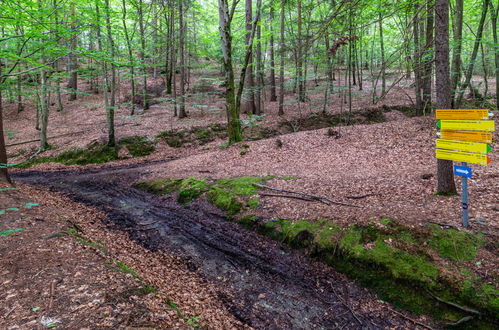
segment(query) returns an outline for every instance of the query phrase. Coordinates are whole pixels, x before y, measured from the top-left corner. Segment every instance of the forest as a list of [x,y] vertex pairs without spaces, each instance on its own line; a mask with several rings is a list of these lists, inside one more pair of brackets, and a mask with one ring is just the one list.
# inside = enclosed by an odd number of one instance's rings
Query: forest
[[499,328],[499,170],[496,153],[499,84],[498,0],[87,0],[0,0],[0,328],[99,328],[376,329],[473,329]]

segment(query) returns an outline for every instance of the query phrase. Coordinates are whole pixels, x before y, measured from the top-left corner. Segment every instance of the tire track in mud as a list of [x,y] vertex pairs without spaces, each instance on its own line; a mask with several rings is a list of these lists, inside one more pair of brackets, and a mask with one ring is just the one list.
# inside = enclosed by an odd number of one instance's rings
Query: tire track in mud
[[[244,228],[219,216],[203,211],[203,206],[186,208],[169,198],[153,196],[130,187],[131,183],[139,180],[142,174],[147,172],[147,167],[157,164],[138,164],[134,165],[75,171],[66,170],[50,172],[22,171],[13,175],[14,179],[30,184],[43,186],[55,191],[62,192],[74,200],[98,208],[106,213],[108,223],[112,228],[126,231],[131,238],[153,251],[169,251],[182,256],[186,261],[187,267],[215,285],[219,290],[218,294],[233,315],[247,325],[256,328],[330,329],[334,328],[357,329],[365,328],[369,329],[414,326],[393,312],[373,313],[355,309],[356,302],[377,299],[374,295],[346,280],[331,268],[323,264],[311,261],[299,253],[289,249],[285,246]],[[352,306],[353,313],[346,305]]]

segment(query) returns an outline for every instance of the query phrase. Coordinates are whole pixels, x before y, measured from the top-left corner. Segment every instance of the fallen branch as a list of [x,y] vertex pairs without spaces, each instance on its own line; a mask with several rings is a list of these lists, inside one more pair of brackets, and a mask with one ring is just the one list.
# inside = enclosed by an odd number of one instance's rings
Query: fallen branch
[[3,317],[5,320],[16,308],[16,306],[15,306],[9,310]]
[[457,326],[468,321],[472,320],[473,318],[473,316],[467,316],[460,319],[460,320],[454,323],[448,323],[445,325],[450,326]]
[[363,323],[356,314],[351,308],[336,292],[332,284],[331,286],[332,290],[335,295],[338,299],[350,312],[359,323],[361,325],[363,325]]
[[453,225],[442,223],[431,221],[428,222],[434,224],[444,227],[448,227],[453,228],[457,230],[459,229],[454,225]]
[[315,200],[308,198],[292,195],[280,194],[259,193],[260,197],[261,196],[278,197],[291,198],[303,200],[312,202]]
[[435,299],[440,302],[456,308],[468,313],[471,313],[476,315],[480,315],[482,314],[478,311],[472,309],[465,306],[461,306],[452,302],[449,302],[442,299],[437,296],[427,289],[425,290]]
[[434,329],[427,325],[417,321],[409,317],[402,313],[390,308],[387,309],[391,311],[398,315],[410,321],[415,324],[425,328],[428,329],[432,330]]
[[[15,143],[6,145],[6,147],[10,147],[19,145],[31,143],[40,141],[40,138],[39,138],[37,139],[36,139],[20,142]],[[81,131],[77,132],[74,132],[66,133],[49,137],[46,139],[51,139],[65,136],[75,134],[85,133],[87,131]]]
[[[276,188],[259,184],[253,183],[253,185],[260,188],[265,189],[292,194],[294,194],[304,196],[308,198],[303,200],[313,200],[318,201],[329,205],[334,204],[352,207],[356,207],[359,208],[360,206],[355,205],[341,202],[335,201],[332,200],[322,196],[318,196],[305,193]],[[278,195],[276,196],[280,196],[282,195]],[[295,198],[297,197],[293,197],[291,198]]]
[[368,197],[376,195],[374,194],[364,194],[366,195],[350,196],[346,196],[346,198],[353,199],[362,199]]

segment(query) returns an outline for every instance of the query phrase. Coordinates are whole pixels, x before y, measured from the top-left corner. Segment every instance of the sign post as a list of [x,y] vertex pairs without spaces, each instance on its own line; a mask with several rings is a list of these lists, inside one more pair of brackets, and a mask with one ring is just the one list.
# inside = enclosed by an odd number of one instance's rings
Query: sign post
[[438,137],[436,141],[436,158],[462,162],[462,166],[454,165],[454,174],[462,177],[462,207],[463,227],[469,227],[469,203],[468,178],[472,178],[472,169],[468,167],[468,163],[487,165],[492,161],[487,154],[493,150],[488,143],[492,143],[492,133],[495,129],[495,123],[491,120],[493,113],[486,109],[436,109],[437,128],[439,128]]

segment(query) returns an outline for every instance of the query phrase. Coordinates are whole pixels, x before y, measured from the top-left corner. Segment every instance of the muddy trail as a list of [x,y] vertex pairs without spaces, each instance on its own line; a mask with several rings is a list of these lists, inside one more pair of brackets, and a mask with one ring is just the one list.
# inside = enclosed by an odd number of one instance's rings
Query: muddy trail
[[[376,296],[346,279],[328,266],[311,260],[279,243],[241,227],[236,223],[227,221],[201,205],[187,208],[179,204],[172,198],[156,197],[132,188],[131,184],[141,179],[152,166],[161,166],[162,162],[82,170],[64,170],[52,172],[20,171],[13,175],[15,180],[63,193],[76,201],[95,207],[106,213],[110,229],[126,231],[131,238],[150,250],[174,252],[185,259],[189,270],[216,285],[219,296],[233,315],[247,325],[256,328],[329,329],[333,328],[356,329],[373,329],[397,327],[415,327],[412,323],[389,309],[380,308]],[[373,306],[376,312],[371,312],[369,306]]]

